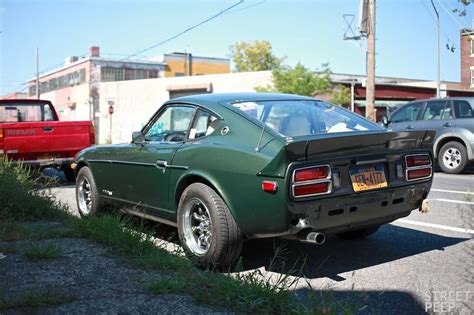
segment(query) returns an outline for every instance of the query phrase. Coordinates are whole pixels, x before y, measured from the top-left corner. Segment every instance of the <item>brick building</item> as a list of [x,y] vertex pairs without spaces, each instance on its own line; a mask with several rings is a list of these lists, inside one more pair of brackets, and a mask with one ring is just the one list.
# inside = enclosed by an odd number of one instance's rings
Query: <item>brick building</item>
[[474,33],[472,29],[461,29],[460,34],[460,45],[461,63],[461,86],[466,89],[474,89]]

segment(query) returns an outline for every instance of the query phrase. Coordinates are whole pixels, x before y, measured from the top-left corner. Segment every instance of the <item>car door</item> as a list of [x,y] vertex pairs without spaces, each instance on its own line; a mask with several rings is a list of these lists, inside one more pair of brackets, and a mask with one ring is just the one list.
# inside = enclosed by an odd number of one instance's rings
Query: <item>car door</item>
[[426,105],[421,116],[421,119],[414,124],[414,129],[421,130],[436,130],[436,139],[441,133],[451,132],[454,125],[454,121],[453,112],[450,100],[431,100],[426,102]]
[[391,115],[390,120],[389,129],[396,131],[401,131],[413,129],[415,128],[414,124],[418,118],[423,106],[424,102],[413,102],[409,103],[397,110]]
[[169,202],[168,197],[169,189],[168,185],[170,172],[180,168],[185,170],[186,166],[173,165],[173,157],[178,148],[183,145],[196,110],[193,106],[183,105],[168,105],[159,111],[143,129],[144,142],[132,143],[120,151],[120,157],[116,158],[118,162],[115,171],[119,172],[122,183],[118,188],[116,184],[117,195],[128,203],[136,206],[136,210],[150,212],[166,217],[171,217],[173,213],[169,212]]
[[462,100],[453,100],[453,105],[456,118],[454,127],[458,128],[462,128],[468,130],[472,133],[474,133],[474,109],[468,101]]

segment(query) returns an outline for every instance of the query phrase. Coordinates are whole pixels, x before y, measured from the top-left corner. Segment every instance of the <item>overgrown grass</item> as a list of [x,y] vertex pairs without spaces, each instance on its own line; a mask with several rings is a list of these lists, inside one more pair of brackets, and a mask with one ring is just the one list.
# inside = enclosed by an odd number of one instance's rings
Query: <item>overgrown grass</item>
[[46,244],[35,244],[23,252],[23,254],[28,260],[33,262],[42,260],[46,260],[55,259],[61,257],[63,252],[63,248],[59,244],[55,243],[50,243]]
[[5,310],[17,309],[32,308],[43,307],[52,305],[56,305],[70,303],[75,299],[71,296],[57,290],[49,288],[45,290],[39,290],[24,292],[13,296],[6,299],[0,300],[0,311]]
[[53,201],[44,191],[40,190],[36,180],[32,178],[32,172],[28,167],[20,165],[13,166],[4,156],[0,161],[0,204],[2,208],[0,212],[0,222],[11,221],[32,221],[54,219],[64,219],[68,217],[64,207]]
[[[296,313],[329,314],[331,309],[309,308],[302,307],[291,290],[297,279],[283,274],[275,280],[265,277],[259,270],[227,275],[214,272],[204,272],[195,268],[191,262],[180,255],[174,255],[158,245],[150,232],[141,224],[137,224],[135,220],[111,215],[91,216],[84,219],[77,219],[68,214],[65,208],[37,188],[27,169],[20,167],[14,167],[4,160],[0,160],[0,213],[0,240],[14,240],[30,238],[73,236],[87,238],[110,247],[126,262],[141,268],[159,270],[164,277],[160,280],[149,283],[147,289],[150,294],[180,293],[192,296],[199,302],[237,312],[262,313]],[[57,304],[61,300],[56,294],[27,293],[17,298],[0,304],[0,309],[30,306],[30,307],[41,306],[45,303]],[[72,230],[58,230],[50,231],[25,228],[18,221],[60,220]],[[25,254],[33,260],[53,258],[61,256],[61,249],[56,245],[49,245],[39,248],[32,248]]]

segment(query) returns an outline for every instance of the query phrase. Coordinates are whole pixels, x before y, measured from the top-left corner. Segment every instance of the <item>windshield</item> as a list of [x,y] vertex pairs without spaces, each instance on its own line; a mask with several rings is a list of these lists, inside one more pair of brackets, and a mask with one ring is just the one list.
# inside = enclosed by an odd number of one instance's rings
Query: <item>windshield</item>
[[285,136],[298,136],[339,132],[367,131],[368,130],[384,130],[381,127],[356,114],[335,105],[320,101],[265,101],[263,102],[248,102],[234,103],[233,106],[239,109],[247,115],[266,123],[266,125],[275,131]]
[[51,109],[49,104],[41,104],[43,103],[36,104],[14,103],[10,103],[6,104],[0,104],[0,122],[6,123],[9,122],[13,123],[20,122],[31,122],[50,121],[54,121],[55,119],[53,112]]

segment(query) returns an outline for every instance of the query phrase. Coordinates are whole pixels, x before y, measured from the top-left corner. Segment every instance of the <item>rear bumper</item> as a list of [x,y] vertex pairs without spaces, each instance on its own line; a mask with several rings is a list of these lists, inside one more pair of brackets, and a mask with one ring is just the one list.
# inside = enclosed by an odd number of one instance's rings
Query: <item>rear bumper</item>
[[74,158],[70,157],[72,158],[55,158],[45,159],[29,160],[25,160],[11,161],[12,164],[22,164],[37,167],[59,166],[71,164],[74,162]]
[[303,232],[315,231],[330,234],[354,230],[370,226],[379,225],[390,222],[402,217],[409,215],[411,211],[420,207],[422,202],[427,196],[431,185],[431,181],[426,182],[403,187],[356,194],[341,197],[302,202],[294,203],[290,211],[296,215],[299,219],[298,223],[292,226],[288,234],[293,235]]

